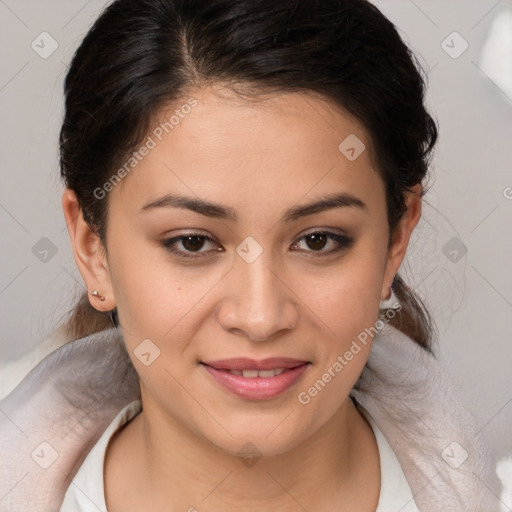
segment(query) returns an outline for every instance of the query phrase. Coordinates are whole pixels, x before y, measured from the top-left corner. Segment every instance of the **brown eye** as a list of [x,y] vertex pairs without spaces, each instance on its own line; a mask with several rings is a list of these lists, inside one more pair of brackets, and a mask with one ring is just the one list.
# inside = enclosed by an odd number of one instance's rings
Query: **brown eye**
[[[161,241],[161,244],[166,250],[183,258],[199,258],[203,256],[211,255],[212,252],[218,252],[223,250],[222,248],[218,247],[211,250],[202,250],[206,244],[216,245],[216,242],[211,238],[205,235],[195,234],[191,234],[189,235],[183,235],[167,239]],[[180,243],[182,248],[178,247]],[[197,255],[192,254],[197,252]]]
[[[348,248],[353,245],[354,241],[353,239],[346,236],[331,232],[321,231],[314,232],[304,235],[299,241],[293,244],[292,248],[300,248],[301,243],[303,240],[306,247],[305,252],[316,253],[320,256],[328,255],[339,251]],[[327,250],[322,250],[327,247],[331,248]]]
[[182,240],[182,244],[185,249],[189,251],[196,251],[202,248],[204,244],[205,238],[205,237],[193,235],[191,236],[183,237]]
[[327,242],[329,238],[323,233],[312,233],[314,234],[306,235],[306,238],[308,247],[314,250],[319,250],[323,249]]

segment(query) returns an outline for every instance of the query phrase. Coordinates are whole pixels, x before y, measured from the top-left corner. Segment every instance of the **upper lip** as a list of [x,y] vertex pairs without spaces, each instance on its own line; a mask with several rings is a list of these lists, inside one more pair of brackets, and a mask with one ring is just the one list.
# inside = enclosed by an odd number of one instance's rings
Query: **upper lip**
[[211,361],[202,361],[202,363],[215,369],[236,370],[269,370],[279,368],[290,369],[307,363],[310,361],[288,358],[276,357],[259,360],[250,359],[250,358],[241,357]]

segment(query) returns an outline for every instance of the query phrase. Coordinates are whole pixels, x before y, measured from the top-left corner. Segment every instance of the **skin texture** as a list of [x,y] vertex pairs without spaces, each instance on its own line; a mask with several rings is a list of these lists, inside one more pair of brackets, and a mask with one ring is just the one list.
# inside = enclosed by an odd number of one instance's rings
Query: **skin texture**
[[[110,512],[138,510],[240,510],[257,511],[271,505],[273,510],[343,510],[375,511],[380,488],[379,455],[372,429],[347,397],[369,357],[371,342],[306,406],[297,401],[298,393],[307,390],[350,346],[359,333],[377,322],[380,299],[388,296],[390,285],[405,255],[410,236],[419,219],[421,210],[420,185],[406,196],[407,208],[389,248],[384,186],[371,155],[371,142],[362,124],[318,97],[304,93],[282,94],[252,104],[214,86],[189,92],[198,104],[139,163],[108,195],[107,253],[83,219],[74,194],[66,189],[62,201],[77,265],[89,291],[98,289],[105,301],[90,296],[92,306],[105,312],[117,306],[125,344],[140,379],[143,411],[115,435],[108,448],[105,464],[106,503]],[[294,387],[272,400],[243,400],[220,387],[198,362],[242,356],[258,359],[282,355],[312,362]],[[168,193],[204,199],[236,210],[238,221],[212,218],[187,209],[165,207],[139,212],[144,205]],[[281,221],[284,211],[342,191],[358,197],[366,207],[336,207],[291,221]],[[193,233],[213,238],[195,251],[178,240],[173,247],[198,258],[183,258],[168,251],[160,241]],[[352,238],[353,244],[332,254],[322,255],[339,246],[335,240],[327,238],[324,246],[304,236],[324,230]],[[351,162],[338,149],[340,142],[353,133],[367,146],[358,158]],[[235,250],[249,235],[262,247],[262,253],[249,264]],[[133,352],[147,338],[160,350],[160,355],[146,367]],[[236,454],[249,441],[263,457],[252,468],[242,464]]]

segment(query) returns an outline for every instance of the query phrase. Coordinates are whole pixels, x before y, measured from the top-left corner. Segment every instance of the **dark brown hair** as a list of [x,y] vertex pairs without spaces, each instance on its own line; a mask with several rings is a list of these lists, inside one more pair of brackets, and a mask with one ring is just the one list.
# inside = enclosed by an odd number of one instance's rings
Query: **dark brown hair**
[[[412,186],[423,183],[437,136],[436,124],[424,107],[425,85],[420,66],[392,23],[367,0],[187,0],[117,0],[106,8],[89,31],[74,55],[65,79],[65,113],[60,135],[60,166],[65,185],[76,193],[84,218],[100,238],[106,251],[108,197],[98,200],[94,194],[147,136],[159,114],[187,95],[188,91],[210,84],[220,83],[248,98],[274,92],[314,92],[352,115],[362,123],[370,135],[372,150],[385,186],[390,239],[405,209],[404,195]],[[390,322],[427,350],[431,350],[432,320],[424,304],[397,274],[392,286],[403,307]],[[74,337],[81,337],[110,325],[110,319],[90,306],[86,293],[73,310],[69,323]]]

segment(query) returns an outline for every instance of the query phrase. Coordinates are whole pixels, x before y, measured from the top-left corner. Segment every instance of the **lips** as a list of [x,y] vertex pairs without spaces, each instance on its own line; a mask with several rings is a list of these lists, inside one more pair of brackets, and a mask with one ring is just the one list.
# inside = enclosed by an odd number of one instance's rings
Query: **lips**
[[260,360],[256,360],[244,357],[212,361],[205,361],[202,363],[218,370],[237,370],[241,371],[246,370],[263,370],[288,369],[300,366],[308,362],[309,361],[287,358],[276,357]]
[[286,358],[270,358],[258,361],[246,358],[231,359],[205,362],[201,364],[209,375],[226,390],[244,399],[255,400],[262,400],[274,398],[288,390],[295,384],[310,365],[309,361]]

